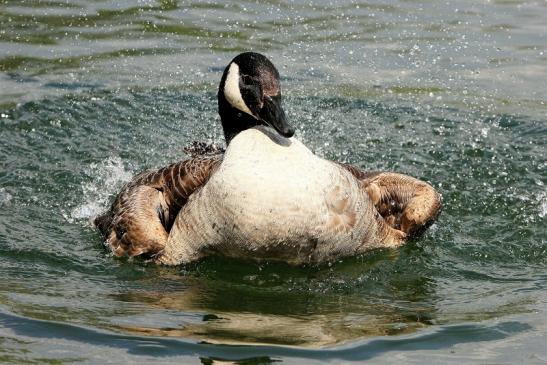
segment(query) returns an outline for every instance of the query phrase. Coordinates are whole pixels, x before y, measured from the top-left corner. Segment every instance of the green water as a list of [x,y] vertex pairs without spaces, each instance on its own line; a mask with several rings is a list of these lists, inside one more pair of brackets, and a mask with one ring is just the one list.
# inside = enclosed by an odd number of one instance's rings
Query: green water
[[[0,1],[0,363],[6,363],[233,363],[241,364],[350,362],[389,363],[546,363],[547,299],[547,188],[547,6],[545,2],[509,1],[458,1],[449,3],[396,1],[344,2],[226,2],[218,4],[166,1]],[[319,267],[292,267],[279,264],[250,264],[214,257],[188,267],[168,268],[113,258],[102,246],[101,236],[88,222],[106,207],[124,182],[143,169],[159,167],[186,157],[182,149],[195,139],[223,143],[216,107],[216,88],[224,66],[241,50],[263,51],[281,70],[286,111],[301,140],[322,157],[351,163],[366,170],[393,170],[429,181],[444,195],[444,211],[424,237],[397,250],[381,250]]]

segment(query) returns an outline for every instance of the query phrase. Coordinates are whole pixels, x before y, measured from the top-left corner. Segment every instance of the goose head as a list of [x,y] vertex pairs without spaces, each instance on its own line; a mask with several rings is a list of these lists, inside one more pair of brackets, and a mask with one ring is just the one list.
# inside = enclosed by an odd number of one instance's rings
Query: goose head
[[281,104],[281,90],[278,71],[272,63],[263,55],[252,52],[245,52],[235,57],[228,65],[224,71],[219,87],[218,96],[219,115],[220,115],[227,145],[235,135],[244,130],[260,125],[270,126],[283,137],[289,138],[293,136],[295,131],[293,127],[289,125],[284,111]]

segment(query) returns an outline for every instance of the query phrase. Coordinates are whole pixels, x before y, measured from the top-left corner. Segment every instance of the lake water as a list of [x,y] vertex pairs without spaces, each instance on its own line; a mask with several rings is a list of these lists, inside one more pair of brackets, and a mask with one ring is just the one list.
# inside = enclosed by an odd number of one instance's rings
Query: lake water
[[[398,1],[238,2],[2,0],[0,8],[0,363],[90,363],[291,364],[342,363],[547,363],[547,187],[547,3],[543,1]],[[195,139],[223,143],[216,107],[216,90],[223,68],[239,51],[262,51],[277,65],[281,74],[285,108],[299,138],[322,157],[351,163],[366,170],[393,170],[429,181],[444,195],[444,211],[424,237],[397,250],[382,250],[318,267],[294,267],[278,264],[252,264],[215,257],[187,267],[163,267],[113,258],[89,220],[106,208],[124,182],[143,169],[156,168],[187,157],[181,149]]]

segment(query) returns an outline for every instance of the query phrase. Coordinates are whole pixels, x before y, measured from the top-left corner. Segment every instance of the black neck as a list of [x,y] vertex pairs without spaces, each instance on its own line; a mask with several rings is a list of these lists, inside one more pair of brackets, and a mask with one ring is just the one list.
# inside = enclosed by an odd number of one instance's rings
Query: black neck
[[220,93],[218,103],[219,101],[219,116],[220,114],[226,144],[228,145],[233,138],[239,133],[247,129],[263,124],[261,121],[231,106],[224,97],[222,93]]

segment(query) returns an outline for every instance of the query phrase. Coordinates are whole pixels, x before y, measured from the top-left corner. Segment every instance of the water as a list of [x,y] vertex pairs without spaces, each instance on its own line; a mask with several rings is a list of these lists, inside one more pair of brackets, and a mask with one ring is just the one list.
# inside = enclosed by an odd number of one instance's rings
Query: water
[[[459,363],[545,363],[547,323],[546,162],[547,120],[547,3],[541,1],[371,2],[294,2],[228,2],[213,4],[170,1],[47,1],[4,1],[0,3],[0,267],[0,362],[109,363],[235,363],[240,364],[348,362]],[[256,50],[267,54],[282,73],[286,110],[301,139],[321,156],[370,169],[396,170],[431,182],[444,196],[444,212],[423,238],[397,250],[382,250],[318,267],[294,267],[278,264],[250,264],[214,257],[188,267],[169,268],[116,259],[107,252],[89,220],[105,208],[124,182],[143,169],[159,167],[186,157],[181,149],[195,139],[223,143],[214,94],[224,66],[240,51]]]

